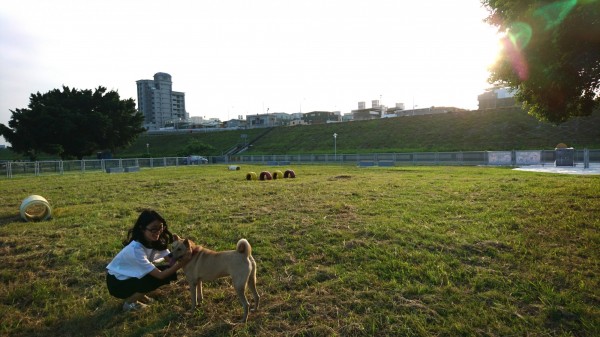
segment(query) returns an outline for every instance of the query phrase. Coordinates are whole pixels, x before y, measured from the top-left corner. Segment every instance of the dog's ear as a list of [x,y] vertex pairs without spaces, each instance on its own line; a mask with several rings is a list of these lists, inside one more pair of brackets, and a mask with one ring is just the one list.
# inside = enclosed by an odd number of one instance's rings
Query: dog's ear
[[174,241],[180,241],[181,238],[176,234],[173,234],[173,237]]
[[190,247],[190,243],[188,239],[185,239],[184,241],[184,245],[189,248]]

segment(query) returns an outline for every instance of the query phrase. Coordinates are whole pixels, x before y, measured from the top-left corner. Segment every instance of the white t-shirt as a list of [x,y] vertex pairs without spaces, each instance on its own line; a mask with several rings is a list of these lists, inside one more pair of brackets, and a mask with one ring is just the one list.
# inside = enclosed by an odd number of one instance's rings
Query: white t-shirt
[[107,266],[108,273],[120,280],[124,280],[132,277],[141,278],[152,271],[155,267],[154,263],[158,262],[170,253],[168,249],[159,251],[149,248],[147,248],[139,242],[134,240],[120,251],[112,261]]

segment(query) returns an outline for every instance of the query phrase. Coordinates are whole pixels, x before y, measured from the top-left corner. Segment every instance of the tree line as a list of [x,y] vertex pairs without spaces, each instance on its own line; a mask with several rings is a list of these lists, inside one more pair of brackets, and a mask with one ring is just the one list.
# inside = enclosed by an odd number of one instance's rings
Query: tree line
[[0,133],[11,145],[13,151],[25,155],[34,161],[40,153],[54,154],[64,159],[75,158],[79,159],[93,154],[98,151],[108,150],[114,153],[120,148],[130,145],[137,135],[145,131],[142,125],[144,116],[135,108],[135,103],[133,99],[121,100],[119,94],[115,91],[108,91],[103,87],[99,87],[93,91],[88,89],[80,90],[63,86],[61,90],[55,89],[43,94],[39,93],[30,95],[30,102],[27,108],[11,110],[12,116],[7,126],[0,123]]

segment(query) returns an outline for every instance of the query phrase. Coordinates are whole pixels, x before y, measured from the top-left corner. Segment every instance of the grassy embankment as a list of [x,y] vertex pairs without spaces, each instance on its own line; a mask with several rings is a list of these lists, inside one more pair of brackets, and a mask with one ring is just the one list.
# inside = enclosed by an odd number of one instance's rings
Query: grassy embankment
[[[518,149],[553,149],[560,142],[579,149],[586,148],[595,149],[600,148],[600,111],[589,117],[572,120],[560,126],[540,122],[518,109],[490,111],[474,111],[340,123],[317,125],[274,128],[256,142],[246,154],[284,154],[333,153],[333,132],[338,134],[336,145],[338,153],[401,152],[455,151],[511,150]],[[242,141],[240,134],[248,134],[249,141],[263,132],[253,129],[201,134],[166,135],[162,136],[142,135],[130,148],[123,150],[121,154],[125,156],[134,156],[145,151],[145,143],[158,143],[158,155],[167,155],[174,152],[192,138],[212,146],[217,150],[203,155],[218,155]]]
[[[552,149],[559,143],[564,143],[577,149],[600,149],[600,111],[589,117],[574,119],[560,126],[540,122],[518,109],[507,110],[473,111],[442,114],[318,125],[286,127],[276,127],[252,144],[253,146],[244,154],[287,154],[332,153],[334,146],[333,132],[339,134],[335,145],[339,154],[379,152],[475,151],[494,150]],[[153,157],[176,156],[193,140],[214,147],[213,151],[196,154],[208,156],[220,155],[235,146],[244,143],[243,134],[247,135],[247,140],[252,141],[268,130],[263,129],[242,130],[200,133],[187,133],[160,135],[143,134],[129,147],[118,152],[114,157],[144,157],[149,155]],[[5,150],[0,152],[0,159],[17,159],[22,157]]]
[[[127,174],[74,174],[3,180],[0,201],[0,335],[13,336],[328,336],[525,336],[596,336],[600,334],[600,178],[589,176],[571,176],[513,171],[505,168],[455,167],[362,168],[324,166],[295,168],[297,178],[268,181],[245,181],[245,173],[267,168],[244,166],[242,171],[229,171],[220,166],[149,169]],[[189,312],[189,294],[183,281],[154,294],[159,301],[144,312],[121,313],[121,302],[109,296],[104,285],[104,267],[119,250],[121,241],[142,207],[156,208],[168,219],[171,230],[215,250],[232,249],[241,236],[250,240],[258,266],[258,286],[263,306],[249,317],[247,325],[229,325],[240,317],[241,309],[229,280],[205,284],[205,301],[195,313]],[[55,211],[53,220],[27,224],[19,220],[19,204],[29,194],[40,194],[49,199]]]

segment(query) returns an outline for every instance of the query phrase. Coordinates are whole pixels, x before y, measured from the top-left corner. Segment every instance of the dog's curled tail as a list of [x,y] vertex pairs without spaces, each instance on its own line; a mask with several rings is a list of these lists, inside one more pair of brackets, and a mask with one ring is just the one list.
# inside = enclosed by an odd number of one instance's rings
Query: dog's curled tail
[[240,239],[237,244],[236,248],[237,252],[244,254],[248,256],[251,255],[251,251],[252,249],[250,243],[245,239]]

